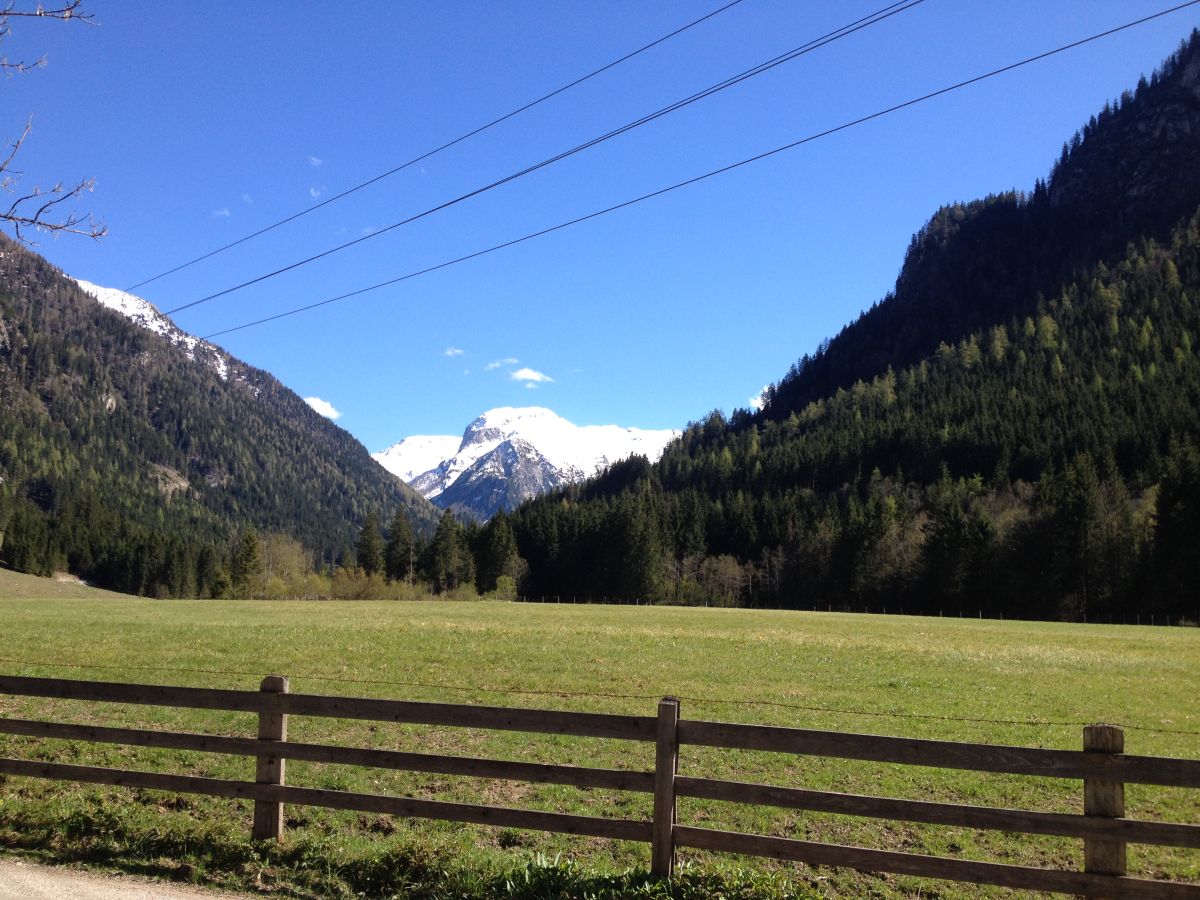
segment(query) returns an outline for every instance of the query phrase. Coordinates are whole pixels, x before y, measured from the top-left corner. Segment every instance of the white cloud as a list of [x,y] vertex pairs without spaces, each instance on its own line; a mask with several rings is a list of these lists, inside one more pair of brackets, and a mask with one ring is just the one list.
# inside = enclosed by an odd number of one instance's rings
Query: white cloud
[[318,397],[314,396],[312,397],[305,397],[304,400],[311,408],[321,415],[332,420],[336,420],[340,418],[342,414],[329,402]]
[[529,387],[541,383],[549,383],[555,381],[552,377],[531,368],[525,367],[509,373],[512,380],[524,382]]
[[310,197],[316,199],[320,197],[325,191],[325,186],[319,187],[310,187],[309,190]]
[[254,199],[251,195],[247,193],[242,195],[242,199],[245,204],[249,205],[253,205]]
[[750,407],[756,410],[760,410],[763,408],[765,401],[766,393],[770,385],[764,385],[757,395],[751,396],[748,400]]
[[212,217],[228,218],[232,215],[228,207],[223,207],[212,211]]
[[535,390],[538,388],[538,384],[533,382],[527,382],[523,385],[526,389]]
[[505,359],[496,360],[489,363],[484,367],[485,371],[492,371],[503,366],[514,365],[519,364],[519,359],[515,358],[503,358]]
[[309,165],[313,167],[318,167],[323,164],[323,159],[310,155],[307,158]]
[[463,356],[465,351],[459,348],[453,346],[449,346],[444,350],[444,355],[448,357],[458,357]]

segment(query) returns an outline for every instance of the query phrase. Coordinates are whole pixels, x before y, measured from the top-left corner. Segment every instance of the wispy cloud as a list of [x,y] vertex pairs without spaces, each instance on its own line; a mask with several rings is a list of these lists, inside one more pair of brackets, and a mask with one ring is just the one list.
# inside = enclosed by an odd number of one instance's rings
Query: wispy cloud
[[228,207],[221,208],[212,210],[212,217],[229,218],[231,213]]
[[523,382],[527,388],[535,386],[542,383],[550,383],[555,380],[546,374],[528,367],[525,367],[509,373],[512,380]]
[[484,366],[485,371],[492,371],[504,366],[515,365],[519,363],[519,359],[515,358],[505,358],[490,362]]
[[313,167],[318,167],[322,165],[324,161],[323,159],[310,155],[307,158],[309,165]]
[[250,194],[246,193],[247,194],[243,194],[241,198],[246,205],[254,205],[254,198]]
[[305,397],[304,400],[309,406],[319,414],[331,420],[336,420],[340,418],[342,414],[330,402],[315,396],[310,397]]
[[444,355],[448,357],[458,357],[463,356],[465,351],[459,348],[453,346],[449,346],[444,351]]
[[325,191],[325,187],[323,185],[319,187],[310,187],[309,190],[310,197],[316,199],[320,197]]

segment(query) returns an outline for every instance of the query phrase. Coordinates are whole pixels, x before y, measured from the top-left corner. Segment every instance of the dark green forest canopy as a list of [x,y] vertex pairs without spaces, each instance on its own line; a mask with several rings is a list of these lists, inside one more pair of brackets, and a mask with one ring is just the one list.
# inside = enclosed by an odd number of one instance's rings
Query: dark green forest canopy
[[912,240],[893,292],[811,354],[803,356],[768,394],[767,404],[753,419],[781,421],[806,406],[860,380],[869,381],[890,366],[897,370],[931,356],[941,340],[953,345],[972,333],[1028,314],[1103,263],[1117,265],[1130,243],[1146,239],[1167,243],[1173,230],[1200,206],[1200,32],[1195,32],[1159,70],[1092,117],[1066,144],[1047,181],[1039,180],[1029,193],[1010,191],[968,203],[956,203],[940,208]]
[[318,559],[332,560],[353,548],[361,523],[371,510],[389,518],[403,509],[419,533],[431,533],[436,520],[429,504],[377,465],[353,437],[315,412],[269,374],[231,359],[227,378],[154,333],[101,306],[41,258],[0,236],[0,530],[5,533],[3,555],[7,565],[39,573],[62,567],[112,588],[142,593],[203,593],[229,541],[246,525],[295,537]]
[[1194,346],[1200,335],[1200,38],[1196,32],[1160,70],[1092,119],[1067,145],[1048,179],[1026,194],[1011,192],[940,209],[912,242],[894,291],[770,387],[762,412],[715,413],[688,428],[656,464],[631,459],[584,485],[533,501],[518,511],[511,523],[529,570],[528,593],[764,605],[986,612],[1035,617],[1137,616],[1140,611],[1198,617],[1188,589],[1200,573],[1200,370]]

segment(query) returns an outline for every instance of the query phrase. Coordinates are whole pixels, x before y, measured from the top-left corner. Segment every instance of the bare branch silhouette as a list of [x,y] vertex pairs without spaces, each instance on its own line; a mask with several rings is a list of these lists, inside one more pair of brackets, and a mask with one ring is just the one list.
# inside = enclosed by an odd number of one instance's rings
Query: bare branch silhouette
[[[48,189],[35,185],[31,190],[16,197],[6,210],[0,207],[0,222],[6,222],[11,226],[17,239],[32,246],[36,243],[25,232],[65,233],[78,234],[98,239],[107,234],[107,228],[92,217],[58,208],[62,204],[94,189],[94,179],[83,179],[68,189],[61,181]],[[0,10],[0,42],[11,34],[10,19],[15,17],[46,18],[95,24],[93,15],[80,12],[84,0],[60,0],[61,5],[48,9],[40,3],[32,9],[18,9],[13,1]],[[13,168],[13,163],[31,131],[33,122],[30,118],[17,139],[11,143],[0,165],[0,191],[10,194],[18,194],[17,184],[21,173]],[[42,67],[46,64],[45,56],[34,62],[11,62],[5,57],[0,57],[0,73],[11,76]]]

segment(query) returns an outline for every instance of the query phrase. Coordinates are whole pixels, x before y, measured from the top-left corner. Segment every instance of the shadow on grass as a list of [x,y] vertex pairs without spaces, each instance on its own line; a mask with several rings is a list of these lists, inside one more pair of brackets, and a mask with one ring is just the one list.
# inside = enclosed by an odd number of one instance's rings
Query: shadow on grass
[[507,870],[485,863],[475,867],[444,852],[428,849],[411,839],[381,838],[358,849],[349,848],[334,835],[301,835],[296,833],[284,844],[254,842],[220,822],[191,820],[184,825],[147,817],[118,804],[97,804],[62,811],[62,816],[41,814],[21,804],[0,805],[0,849],[46,863],[77,863],[159,879],[296,898],[412,898],[416,900],[618,900],[625,897],[652,900],[814,900],[822,895],[806,885],[798,885],[773,874],[737,869],[710,871],[686,867],[671,881],[654,880],[643,870],[608,875],[567,860],[539,856],[516,860]]

